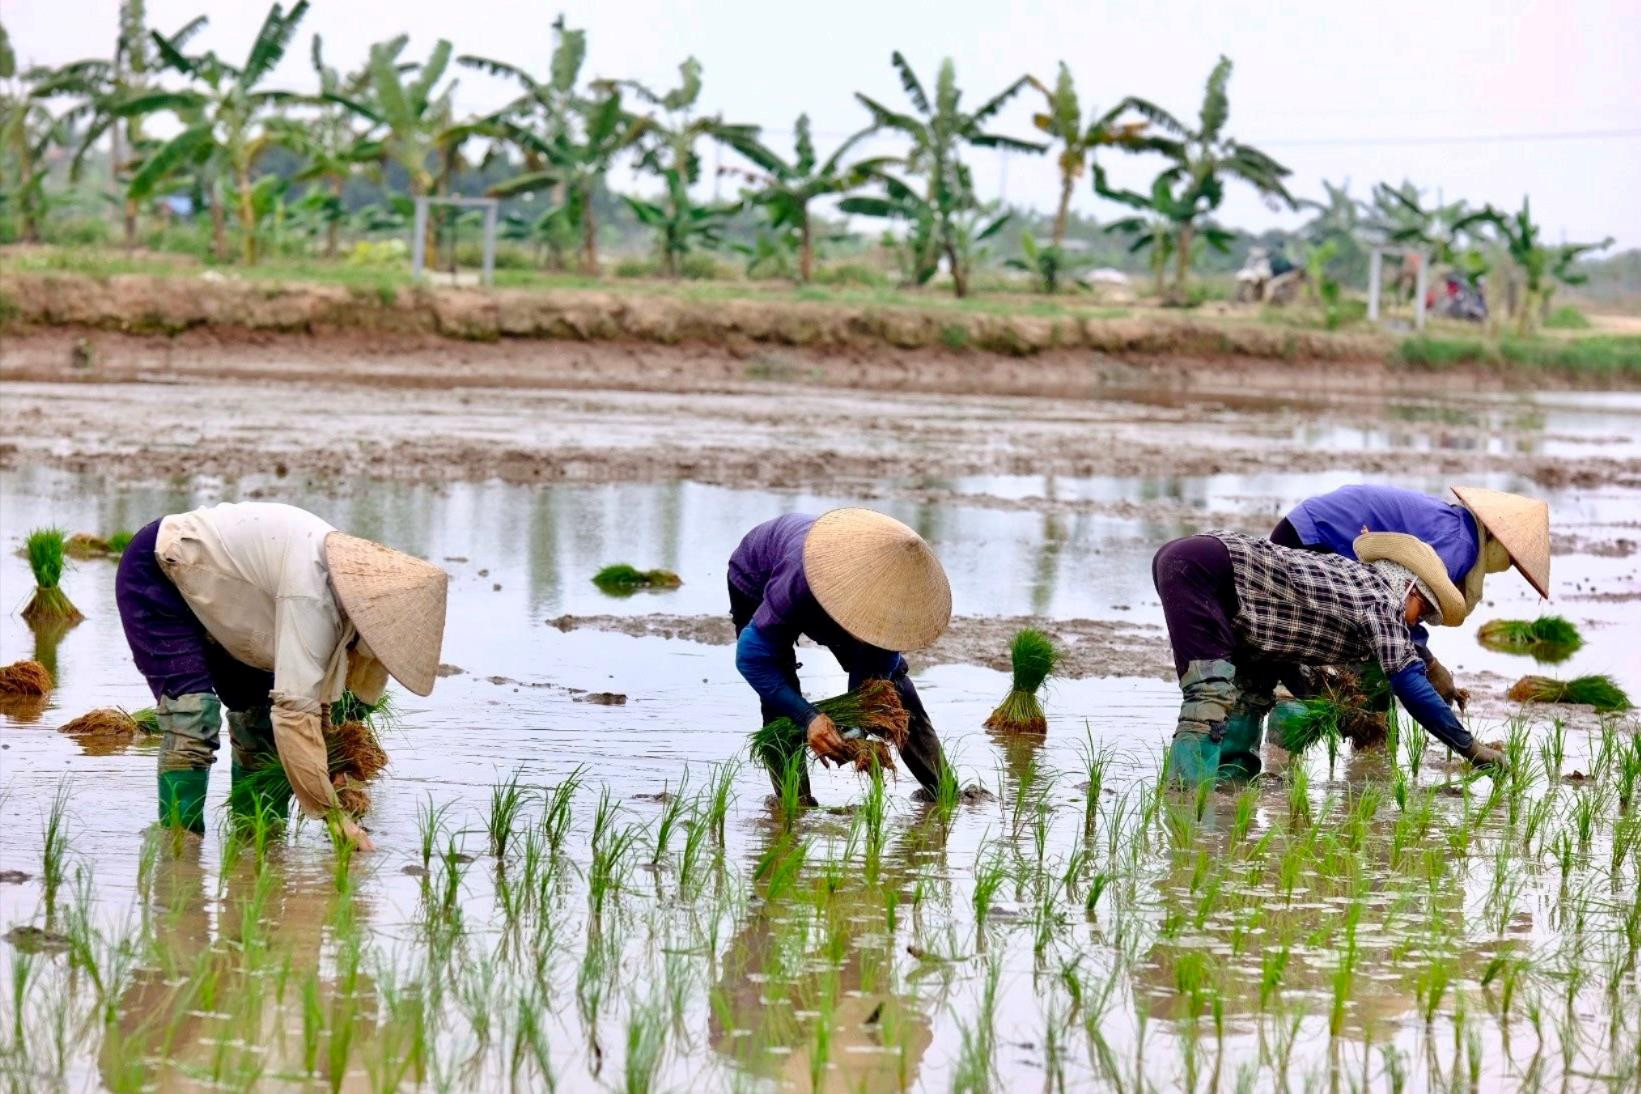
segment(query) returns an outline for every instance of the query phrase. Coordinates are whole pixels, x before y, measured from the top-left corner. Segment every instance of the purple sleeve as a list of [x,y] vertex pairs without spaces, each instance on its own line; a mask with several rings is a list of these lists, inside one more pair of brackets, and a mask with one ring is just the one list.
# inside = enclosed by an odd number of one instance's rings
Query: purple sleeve
[[764,588],[762,601],[753,616],[752,623],[770,637],[784,639],[789,634],[794,643],[800,632],[807,604],[812,598],[802,564],[801,552],[790,552],[776,562]]

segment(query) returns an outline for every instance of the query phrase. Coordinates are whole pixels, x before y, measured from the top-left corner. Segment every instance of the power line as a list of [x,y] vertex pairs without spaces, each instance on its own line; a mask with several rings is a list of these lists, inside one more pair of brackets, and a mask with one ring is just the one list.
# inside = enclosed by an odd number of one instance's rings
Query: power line
[[1609,129],[1554,132],[1490,134],[1468,134],[1451,136],[1275,139],[1259,140],[1257,144],[1273,147],[1298,147],[1428,145],[1525,143],[1547,141],[1621,139],[1641,138],[1641,129]]

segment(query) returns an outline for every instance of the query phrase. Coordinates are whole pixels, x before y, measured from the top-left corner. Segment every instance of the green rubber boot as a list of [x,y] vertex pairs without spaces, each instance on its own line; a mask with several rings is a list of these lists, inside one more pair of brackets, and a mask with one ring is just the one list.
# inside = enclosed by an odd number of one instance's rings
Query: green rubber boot
[[216,696],[208,693],[190,693],[173,697],[161,696],[156,705],[156,721],[162,740],[157,762],[158,776],[158,818],[162,824],[202,833],[204,829],[204,806],[210,771],[219,742],[221,705]]
[[261,707],[246,711],[230,711],[227,716],[232,753],[229,813],[237,821],[253,821],[260,815],[282,824],[287,818],[292,794],[282,769],[273,740],[270,707]]
[[158,776],[158,819],[162,825],[180,828],[200,834],[204,833],[204,807],[208,788],[209,768],[197,770],[193,769],[161,771]]
[[1237,669],[1230,661],[1191,661],[1181,679],[1182,701],[1178,722],[1170,749],[1170,777],[1175,786],[1190,788],[1218,778],[1225,727],[1238,694],[1234,681]]
[[1308,717],[1308,708],[1302,700],[1288,699],[1275,704],[1268,718],[1269,737],[1272,744],[1289,752],[1302,751],[1301,742],[1293,735],[1301,729]]
[[1260,753],[1265,731],[1266,716],[1273,704],[1270,696],[1255,696],[1246,691],[1241,691],[1225,724],[1218,777],[1224,779],[1250,779],[1259,774],[1263,767]]

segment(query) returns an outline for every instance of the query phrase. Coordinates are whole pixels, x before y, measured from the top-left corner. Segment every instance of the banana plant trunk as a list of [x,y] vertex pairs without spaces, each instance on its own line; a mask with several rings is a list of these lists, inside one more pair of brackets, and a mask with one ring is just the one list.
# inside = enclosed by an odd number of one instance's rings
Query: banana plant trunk
[[813,250],[812,227],[808,212],[805,208],[800,215],[800,283],[807,284],[812,280],[813,272]]
[[582,239],[582,265],[584,274],[591,277],[599,276],[596,215],[593,205],[592,195],[589,191],[582,199],[581,217]]
[[1191,245],[1194,237],[1194,226],[1188,223],[1180,225],[1178,233],[1176,260],[1176,273],[1174,290],[1182,302],[1185,297],[1185,289],[1189,271]]
[[1073,195],[1075,179],[1069,172],[1062,171],[1060,196],[1052,232],[1052,245],[1058,253],[1062,250],[1068,228],[1069,206]]
[[30,243],[40,243],[40,231],[38,207],[38,195],[34,185],[35,168],[31,149],[26,145],[26,135],[19,152],[20,203],[22,215],[23,241]]
[[218,262],[227,262],[229,257],[225,210],[220,180],[213,180],[210,197],[214,256]]
[[332,192],[337,202],[337,208],[329,220],[327,226],[326,257],[335,259],[339,250],[339,242],[341,211],[341,202],[345,184],[344,179],[339,176],[332,179]]
[[957,298],[965,298],[968,294],[969,285],[968,270],[960,258],[957,248],[949,242],[946,247],[946,255],[954,286],[954,293]]
[[242,161],[236,165],[236,185],[238,192],[238,208],[242,241],[242,258],[246,265],[254,265],[257,259],[256,240],[256,219],[249,162]]

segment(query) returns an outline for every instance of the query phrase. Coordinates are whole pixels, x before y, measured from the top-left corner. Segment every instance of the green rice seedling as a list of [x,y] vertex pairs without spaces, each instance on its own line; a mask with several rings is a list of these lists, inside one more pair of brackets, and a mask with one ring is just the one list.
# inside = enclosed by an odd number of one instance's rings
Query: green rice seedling
[[1092,916],[1101,897],[1108,887],[1111,880],[1111,875],[1101,872],[1093,875],[1090,879],[1084,903],[1085,914]]
[[593,922],[600,922],[610,896],[620,888],[625,872],[625,861],[628,855],[637,845],[641,831],[636,825],[615,830],[611,829],[604,838],[595,840],[592,847],[592,857],[588,873],[588,895],[590,916]]
[[618,563],[605,566],[592,578],[593,583],[605,594],[615,596],[628,596],[641,590],[675,589],[681,586],[682,580],[676,573],[663,569],[640,570],[626,563]]
[[859,814],[865,829],[866,869],[868,881],[875,881],[879,872],[886,839],[887,794],[882,769],[873,769]]
[[451,808],[451,803],[435,806],[430,793],[417,808],[418,845],[421,865],[424,871],[429,870],[442,833],[446,827],[447,816]]
[[999,732],[1046,734],[1047,722],[1037,693],[1054,671],[1060,657],[1050,638],[1042,631],[1028,628],[1020,630],[1013,638],[1010,649],[1012,672],[1011,690],[1002,702],[985,721],[985,727]]
[[1628,811],[1635,800],[1637,788],[1641,783],[1641,735],[1630,739],[1628,746],[1618,752],[1617,796],[1621,811]]
[[984,926],[997,894],[1007,877],[1007,870],[1001,854],[995,847],[983,863],[980,857],[986,853],[982,847],[976,854],[972,900],[976,923],[977,934]]
[[573,801],[582,784],[583,765],[579,765],[548,794],[541,821],[541,826],[547,838],[547,844],[552,854],[557,856],[562,850],[573,819]]
[[54,915],[57,892],[66,877],[70,842],[68,831],[69,784],[65,776],[59,783],[48,810],[42,832],[42,877],[44,901],[48,923]]
[[725,824],[729,807],[733,799],[733,788],[738,765],[733,762],[724,762],[714,766],[707,786],[706,807],[704,818],[711,830],[719,847],[724,846]]
[[1406,767],[1410,773],[1416,776],[1428,746],[1429,739],[1428,734],[1419,724],[1410,722],[1403,728],[1399,730],[1399,738]]
[[1540,741],[1540,755],[1546,777],[1552,780],[1559,776],[1565,758],[1566,724],[1560,717],[1552,721],[1551,728]]
[[518,819],[529,799],[529,792],[518,783],[522,772],[516,771],[504,782],[496,784],[491,788],[490,807],[485,823],[491,855],[499,861],[503,861],[517,826]]
[[25,539],[25,552],[37,586],[32,597],[21,613],[24,620],[32,625],[76,622],[84,618],[62,590],[59,584],[65,565],[65,536],[59,528],[32,530]]
[[1085,838],[1091,838],[1095,830],[1095,823],[1106,774],[1112,758],[1109,750],[1096,750],[1091,729],[1085,725],[1085,739],[1082,746],[1082,756],[1086,779],[1084,785],[1084,820],[1083,829]]
[[1518,702],[1561,703],[1590,706],[1599,712],[1621,712],[1633,709],[1629,697],[1610,675],[1584,675],[1565,682],[1542,676],[1524,676],[1509,689],[1508,698]]
[[1258,790],[1253,786],[1247,786],[1237,795],[1230,835],[1230,843],[1233,847],[1240,846],[1247,838],[1257,811],[1260,795]]
[[938,773],[934,799],[935,811],[942,824],[949,824],[962,798],[962,793],[956,769],[952,763],[944,759]]
[[1309,824],[1312,814],[1309,790],[1309,780],[1308,773],[1303,764],[1295,764],[1291,770],[1288,789],[1289,820],[1295,824]]
[[[903,747],[909,730],[908,716],[892,683],[882,679],[868,681],[858,690],[817,702],[817,709],[831,718],[844,738],[845,747],[857,771],[869,772],[873,763],[891,771],[894,766],[887,745]],[[796,756],[807,762],[807,729],[789,718],[780,718],[761,727],[751,736],[751,755],[772,772],[785,772],[789,758]]]
[[1539,616],[1533,620],[1492,620],[1482,625],[1477,632],[1478,642],[1499,652],[1530,654],[1540,661],[1554,662],[1564,660],[1583,646],[1583,640],[1576,627],[1562,616]]
[[679,781],[676,791],[672,792],[663,804],[661,813],[657,820],[652,844],[651,866],[658,866],[666,854],[672,838],[679,825],[686,802],[684,797],[688,784],[688,772],[686,768]]

